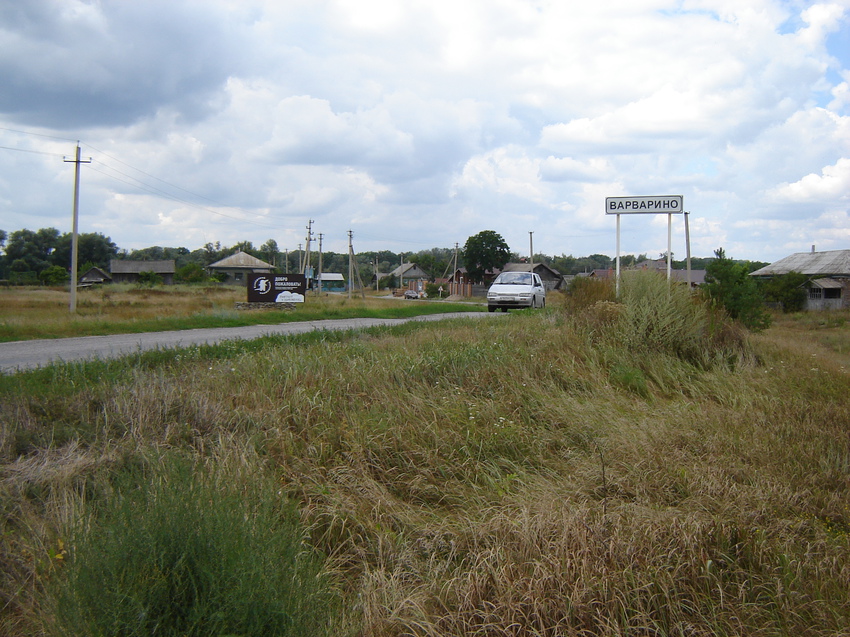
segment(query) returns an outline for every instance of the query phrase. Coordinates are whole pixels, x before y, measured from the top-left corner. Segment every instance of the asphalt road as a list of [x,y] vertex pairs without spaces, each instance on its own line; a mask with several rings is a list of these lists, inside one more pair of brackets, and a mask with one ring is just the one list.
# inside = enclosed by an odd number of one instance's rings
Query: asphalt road
[[267,335],[304,333],[319,330],[347,330],[399,324],[411,321],[431,321],[460,317],[476,318],[501,316],[501,313],[473,312],[430,315],[401,319],[377,319],[363,318],[311,321],[242,327],[201,329],[116,335],[21,341],[0,343],[0,373],[8,374],[38,368],[52,363],[115,358],[152,349],[170,349],[202,344],[212,344],[227,340],[248,340]]

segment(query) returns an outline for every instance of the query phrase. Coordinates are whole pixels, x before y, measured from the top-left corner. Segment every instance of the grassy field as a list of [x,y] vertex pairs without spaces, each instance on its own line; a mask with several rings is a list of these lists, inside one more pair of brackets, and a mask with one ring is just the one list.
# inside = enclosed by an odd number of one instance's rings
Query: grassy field
[[424,314],[474,310],[481,311],[481,304],[438,302],[420,300],[406,301],[370,291],[364,297],[356,293],[350,300],[345,294],[309,295],[305,303],[292,311],[236,311],[235,304],[247,300],[244,288],[228,286],[194,286],[178,285],[149,288],[118,284],[79,290],[76,314],[70,314],[68,290],[61,288],[0,288],[0,342],[35,339],[217,327],[227,327],[329,318],[369,317],[396,318]]
[[[156,634],[466,635],[850,635],[850,315],[842,313],[777,317],[774,328],[752,335],[703,306],[648,279],[632,281],[621,302],[566,303],[556,294],[545,311],[511,313],[500,321],[458,320],[345,333],[319,333],[157,353],[122,361],[59,366],[0,378],[0,474],[3,512],[0,540],[0,634],[151,634],[147,608],[165,608],[176,627]],[[264,617],[267,610],[286,629],[222,624],[228,617]],[[179,608],[143,600],[177,581]]]

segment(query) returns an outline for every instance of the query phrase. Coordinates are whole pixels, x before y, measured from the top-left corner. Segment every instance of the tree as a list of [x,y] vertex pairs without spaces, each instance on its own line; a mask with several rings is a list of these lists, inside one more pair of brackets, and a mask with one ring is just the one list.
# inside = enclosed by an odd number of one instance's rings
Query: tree
[[25,229],[11,232],[6,247],[6,257],[7,263],[11,264],[13,270],[20,272],[25,271],[40,272],[51,265],[51,256],[57,246],[60,234],[56,228],[45,228],[36,232]]
[[755,280],[750,276],[746,266],[727,258],[723,249],[719,248],[715,253],[716,259],[707,266],[703,290],[712,301],[725,309],[732,318],[738,320],[751,330],[758,331],[770,326],[770,315],[764,305],[764,299]]
[[[107,268],[111,259],[115,258],[119,252],[115,243],[108,237],[100,233],[79,233],[78,238],[78,263],[91,263],[101,268]],[[55,265],[68,268],[71,262],[72,240],[72,233],[66,233],[57,239],[56,247],[51,256],[51,262]]]
[[60,265],[53,265],[41,271],[38,276],[39,280],[46,285],[62,285],[69,281],[70,277],[68,270]]
[[197,263],[189,263],[177,269],[175,273],[175,280],[179,282],[190,283],[196,283],[203,282],[207,277],[203,267]]
[[468,238],[463,249],[463,261],[471,278],[475,281],[482,281],[486,272],[491,272],[495,269],[500,269],[510,260],[511,250],[501,235],[491,230],[485,230]]
[[268,239],[259,249],[264,256],[266,261],[273,266],[276,265],[276,258],[280,251],[277,242],[273,239]]
[[809,278],[807,275],[793,271],[786,274],[774,277],[764,283],[762,287],[766,300],[779,304],[785,313],[801,311],[805,306],[808,295],[803,287]]

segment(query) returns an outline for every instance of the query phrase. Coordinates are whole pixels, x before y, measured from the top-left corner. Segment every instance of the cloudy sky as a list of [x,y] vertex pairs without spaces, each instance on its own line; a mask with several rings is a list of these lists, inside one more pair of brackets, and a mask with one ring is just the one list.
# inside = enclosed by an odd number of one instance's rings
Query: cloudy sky
[[[709,256],[721,245],[732,258],[772,261],[797,251],[850,249],[850,1],[736,0],[144,0],[0,0],[0,229],[71,228],[74,172],[73,157],[78,139],[83,151],[79,231],[104,233],[124,250],[156,245],[196,249],[208,242],[276,241],[283,251],[304,243],[308,221],[326,250],[346,252],[350,230],[355,250],[418,251],[461,244],[480,230],[495,230],[521,255],[528,254],[530,231],[535,252],[556,255],[616,254],[615,216],[604,214],[606,196],[680,194],[689,213],[692,255]],[[623,215],[621,252],[656,256],[667,249],[667,215]],[[684,217],[673,218],[673,253],[685,256]]]

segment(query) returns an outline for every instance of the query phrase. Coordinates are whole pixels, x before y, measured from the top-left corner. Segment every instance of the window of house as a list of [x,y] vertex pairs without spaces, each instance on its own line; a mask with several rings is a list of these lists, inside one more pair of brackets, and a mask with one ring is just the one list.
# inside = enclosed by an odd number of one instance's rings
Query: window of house
[[818,287],[809,288],[809,299],[814,300],[819,300],[822,298],[822,294],[823,290]]
[[234,273],[234,280],[239,281],[241,281],[243,276],[243,273],[239,272],[235,272],[237,273]]
[[824,290],[824,299],[841,299],[841,288],[829,288]]

